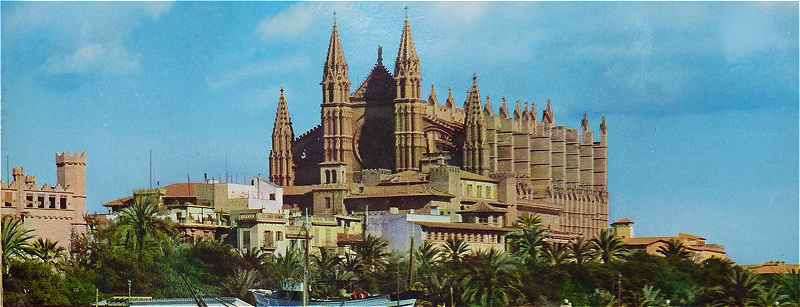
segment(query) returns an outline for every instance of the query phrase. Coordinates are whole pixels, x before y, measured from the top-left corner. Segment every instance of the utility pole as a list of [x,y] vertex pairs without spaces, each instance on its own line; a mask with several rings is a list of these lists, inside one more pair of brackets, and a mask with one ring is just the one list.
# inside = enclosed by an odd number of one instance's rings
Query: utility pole
[[621,307],[622,307],[622,277],[621,273],[618,273],[618,306]]
[[149,150],[149,181],[148,185],[149,189],[152,189],[152,150]]
[[308,289],[309,277],[309,247],[310,243],[309,236],[309,232],[308,228],[309,224],[308,208],[305,208],[305,232],[304,261],[303,294],[303,307],[308,306],[309,300],[309,293]]

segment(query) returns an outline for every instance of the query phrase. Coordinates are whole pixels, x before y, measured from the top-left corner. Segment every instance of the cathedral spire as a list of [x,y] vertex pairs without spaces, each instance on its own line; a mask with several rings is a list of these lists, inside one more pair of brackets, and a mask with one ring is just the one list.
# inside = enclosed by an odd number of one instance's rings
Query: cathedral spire
[[452,88],[448,88],[448,96],[446,100],[446,106],[450,109],[454,109],[455,107],[455,101],[454,97],[452,93]]
[[467,101],[465,106],[466,118],[468,120],[480,120],[482,117],[482,104],[481,99],[480,92],[477,79],[478,79],[477,74],[473,74],[472,80],[472,84]]
[[505,97],[502,97],[501,99],[501,103],[499,111],[501,117],[505,119],[506,119],[509,117],[509,113],[507,101]]
[[281,88],[272,135],[272,146],[269,157],[270,169],[270,180],[275,183],[282,186],[289,186],[293,185],[294,179],[294,170],[292,144],[294,136],[290,114],[288,110],[288,105],[283,88]]
[[349,69],[345,57],[342,43],[337,24],[334,22],[331,33],[326,60],[323,70],[323,79],[321,85],[323,85],[323,95],[324,99],[323,103],[338,103],[347,102],[349,99],[350,84],[349,77]]
[[428,99],[429,106],[430,105],[436,106],[438,102],[438,98],[437,97],[435,88],[434,84],[431,84],[431,90]]
[[515,103],[514,112],[514,119],[517,120],[521,119],[522,118],[522,114],[521,107],[519,100],[518,99]]
[[418,56],[413,38],[411,25],[406,15],[394,70],[394,75],[396,79],[397,87],[397,98],[401,99],[408,98],[415,99],[420,97],[421,87],[421,75],[420,60]]
[[584,112],[583,118],[581,122],[581,126],[583,131],[585,132],[590,130],[588,112]]
[[551,100],[548,98],[545,109],[543,112],[542,121],[546,123],[551,125],[555,124],[555,116],[554,112],[552,108]]
[[484,110],[485,113],[491,116],[493,113],[491,102],[491,97],[487,95],[486,100],[486,102]]

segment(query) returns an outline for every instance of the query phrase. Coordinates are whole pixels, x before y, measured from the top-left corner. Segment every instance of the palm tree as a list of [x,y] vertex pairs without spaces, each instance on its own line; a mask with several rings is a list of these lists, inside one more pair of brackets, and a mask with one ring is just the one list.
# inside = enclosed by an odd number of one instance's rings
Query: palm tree
[[63,255],[65,251],[64,247],[58,245],[58,243],[49,239],[38,238],[32,245],[30,250],[30,254],[34,257],[40,260],[45,263],[54,263],[56,259],[57,259]]
[[569,243],[567,246],[569,253],[569,257],[580,267],[590,262],[594,261],[595,257],[596,257],[592,249],[590,244],[582,237],[578,237],[577,239]]
[[11,259],[26,256],[30,247],[28,241],[33,238],[32,231],[24,228],[22,220],[14,218],[3,218],[2,229],[2,263],[8,273],[8,264]]
[[558,266],[567,261],[570,255],[569,248],[567,244],[554,242],[546,242],[544,250],[544,256],[548,263],[554,266]]
[[440,259],[441,249],[434,244],[429,241],[424,241],[417,249],[415,252],[415,259],[418,264],[417,273],[422,277],[429,275],[434,266],[438,263]]
[[517,223],[516,227],[517,229],[509,235],[509,240],[511,241],[512,247],[516,255],[520,257],[524,263],[533,262],[537,262],[540,256],[541,250],[545,242],[546,232],[541,226],[541,217],[536,215],[524,215]]
[[269,266],[270,270],[268,272],[264,272],[264,278],[274,280],[274,285],[281,289],[288,288],[294,284],[302,281],[304,273],[302,254],[302,251],[298,248],[287,248],[284,254],[272,257]]
[[237,260],[239,267],[245,270],[258,270],[265,262],[267,255],[263,253],[261,249],[256,247],[250,249],[243,252],[240,250],[236,251]]
[[589,306],[608,307],[612,307],[617,306],[617,298],[615,295],[604,289],[595,289],[593,293],[589,297]]
[[463,240],[459,238],[450,237],[446,241],[441,255],[446,262],[451,263],[461,263],[464,259],[470,252],[470,245]]
[[718,305],[725,306],[732,306],[743,307],[751,305],[758,295],[761,288],[761,282],[759,278],[740,267],[736,266],[729,274],[723,286],[718,290],[722,297]]
[[337,283],[342,275],[342,271],[340,265],[343,260],[330,249],[319,247],[319,253],[311,255],[311,259],[313,264],[316,269],[317,277],[317,283],[321,284],[322,286],[318,288],[323,296],[332,296],[337,288]]
[[659,247],[657,252],[662,255],[669,259],[686,260],[690,258],[692,254],[680,240],[674,238],[669,240],[666,244]]
[[642,288],[641,294],[638,298],[636,306],[641,307],[660,306],[664,305],[664,300],[661,294],[660,289],[657,289],[652,286],[647,285]]
[[153,238],[160,229],[161,220],[159,217],[159,210],[157,197],[147,195],[134,198],[134,203],[120,213],[118,225],[129,246],[132,245],[136,251],[139,262],[143,260],[144,253],[148,239]]
[[788,299],[788,296],[780,293],[781,290],[779,286],[774,285],[768,288],[761,288],[757,296],[754,301],[755,305],[758,306],[770,307],[779,306]]
[[479,251],[474,255],[467,258],[468,268],[462,283],[464,288],[461,296],[463,301],[470,305],[487,306],[506,306],[510,304],[514,296],[519,294],[520,285],[519,280],[515,273],[516,269],[516,264],[513,259],[506,254],[499,252],[494,249],[487,251]]
[[387,263],[387,258],[389,254],[386,250],[388,246],[388,242],[380,237],[373,236],[372,234],[368,234],[362,244],[354,245],[353,249],[358,259],[360,271],[371,272],[375,272],[384,269]]
[[780,289],[782,294],[786,295],[787,303],[796,306],[800,306],[800,271],[796,270],[792,270],[790,273],[781,275],[779,278]]
[[233,273],[223,280],[221,287],[222,295],[237,297],[245,301],[250,296],[248,290],[253,288],[257,284],[256,271],[252,270],[246,270],[236,269]]
[[706,292],[706,288],[701,286],[693,285],[688,285],[678,289],[675,294],[677,299],[676,302],[681,306],[696,306],[700,297]]
[[616,235],[614,231],[610,231],[607,229],[603,229],[598,237],[591,240],[592,248],[596,254],[601,260],[604,263],[610,263],[627,255],[628,251],[624,246],[622,240]]

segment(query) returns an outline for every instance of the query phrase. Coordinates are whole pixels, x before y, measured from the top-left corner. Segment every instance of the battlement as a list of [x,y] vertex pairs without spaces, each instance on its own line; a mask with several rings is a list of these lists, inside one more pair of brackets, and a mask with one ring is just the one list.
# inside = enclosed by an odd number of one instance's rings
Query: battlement
[[60,153],[56,153],[56,166],[71,165],[86,165],[87,161],[87,153],[85,152],[78,153],[72,154],[64,152]]

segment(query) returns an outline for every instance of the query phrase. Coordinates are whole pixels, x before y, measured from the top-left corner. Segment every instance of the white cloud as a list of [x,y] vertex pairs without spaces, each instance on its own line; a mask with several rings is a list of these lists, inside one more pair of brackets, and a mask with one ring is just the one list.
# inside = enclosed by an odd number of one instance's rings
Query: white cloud
[[313,15],[313,8],[306,5],[295,5],[275,15],[261,21],[258,25],[257,30],[263,39],[268,41],[277,38],[279,39],[292,38],[302,35],[310,28],[314,20]]
[[89,43],[81,46],[71,54],[65,55],[56,55],[49,57],[43,67],[45,71],[51,74],[82,73],[98,72],[102,74],[115,75],[133,73],[138,72],[140,68],[141,55],[130,55],[126,49],[120,45],[112,44],[107,45],[94,43]]
[[42,67],[43,71],[53,74],[75,73],[88,74],[118,75],[138,72],[141,66],[141,55],[134,51],[128,50],[125,43],[131,33],[144,19],[156,20],[165,14],[172,6],[172,2],[148,2],[144,3],[25,3],[15,7],[3,21],[3,34],[9,37],[8,44],[13,47],[19,39],[32,32],[48,33],[47,40],[51,45],[48,49],[50,53]]
[[311,62],[307,57],[296,55],[294,56],[279,58],[275,58],[253,63],[218,75],[207,76],[206,81],[209,87],[216,90],[225,88],[247,80],[271,74],[293,73],[308,68]]

